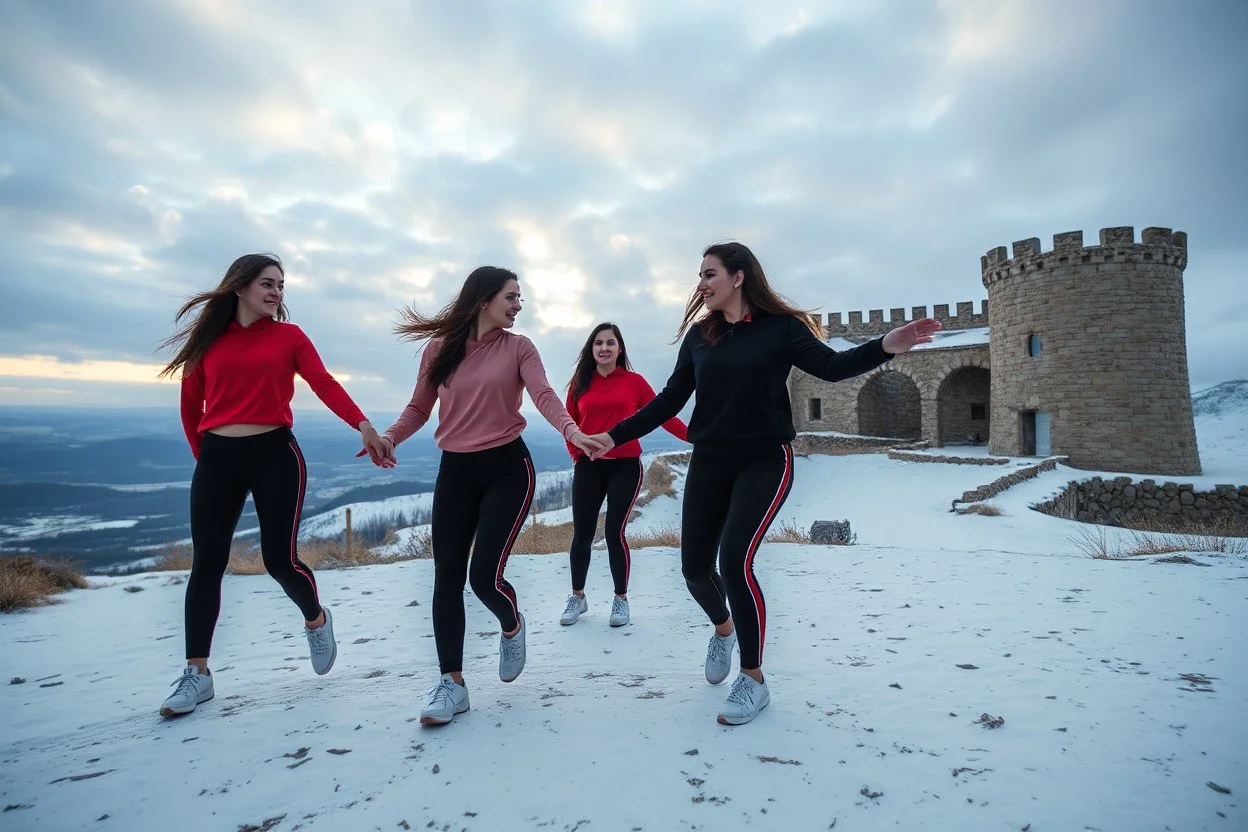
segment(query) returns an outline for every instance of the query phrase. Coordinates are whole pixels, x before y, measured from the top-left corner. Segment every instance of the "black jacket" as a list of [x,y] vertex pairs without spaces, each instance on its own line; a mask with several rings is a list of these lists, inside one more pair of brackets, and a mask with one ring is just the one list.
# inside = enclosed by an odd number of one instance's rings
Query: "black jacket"
[[696,390],[695,406],[687,428],[690,443],[705,451],[731,451],[791,442],[795,437],[787,380],[792,366],[830,383],[871,371],[893,357],[882,349],[882,337],[839,353],[820,341],[794,316],[755,313],[748,319],[722,326],[720,343],[712,345],[705,340],[700,326],[693,324],[682,341],[675,367],[663,390],[644,408],[608,431],[616,445],[644,436],[677,414]]

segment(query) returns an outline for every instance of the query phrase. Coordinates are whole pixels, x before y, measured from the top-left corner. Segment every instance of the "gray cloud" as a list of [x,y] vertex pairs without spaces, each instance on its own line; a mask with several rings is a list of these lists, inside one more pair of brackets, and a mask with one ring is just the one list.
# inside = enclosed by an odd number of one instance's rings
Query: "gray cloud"
[[[183,5],[130,0],[120,4],[8,2],[0,10],[0,265],[6,302],[0,309],[0,354],[150,361],[182,297],[215,283],[234,256],[249,250],[281,253],[292,274],[288,303],[331,365],[360,379],[349,386],[366,404],[395,409],[406,399],[414,369],[412,350],[389,333],[399,304],[435,308],[448,300],[471,267],[489,262],[520,269],[528,304],[522,326],[540,346],[553,382],[561,386],[590,325],[607,318],[623,326],[635,362],[657,386],[670,368],[679,305],[655,305],[690,286],[703,245],[739,238],[756,249],[777,286],[799,304],[834,311],[981,299],[978,258],[987,248],[1028,237],[1125,224],[1173,226],[1189,232],[1192,250],[1186,280],[1191,376],[1197,388],[1248,373],[1229,340],[1248,303],[1228,299],[1247,250],[1239,225],[1248,212],[1242,148],[1248,117],[1248,67],[1238,55],[1248,24],[1244,4],[1196,2],[1170,14],[1162,4],[1056,2],[808,5],[808,23],[777,4],[767,16],[752,4],[629,4],[620,31],[597,27],[566,4],[485,2],[348,7],[329,2],[232,9],[224,19]],[[587,326],[542,328],[557,298],[537,280],[543,269],[579,269]],[[118,388],[118,401],[173,401],[169,388]],[[519,239],[518,226],[543,231],[550,251],[537,257]],[[9,385],[6,401],[21,400],[20,389],[75,387],[52,381]]]

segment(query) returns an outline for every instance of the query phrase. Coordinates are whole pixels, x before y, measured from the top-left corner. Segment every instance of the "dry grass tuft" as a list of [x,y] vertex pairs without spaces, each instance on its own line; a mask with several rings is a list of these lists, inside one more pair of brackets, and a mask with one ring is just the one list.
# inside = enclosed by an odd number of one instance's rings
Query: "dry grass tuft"
[[627,536],[631,548],[669,547],[678,548],[681,541],[680,528],[670,524],[654,528],[647,532],[630,532]]
[[671,468],[667,459],[662,456],[653,461],[644,473],[641,489],[641,495],[634,504],[635,508],[643,506],[660,496],[675,496],[675,491],[673,487],[675,480],[675,475]]
[[[342,541],[329,539],[304,541],[299,544],[298,557],[313,570],[330,570],[411,560],[414,556],[405,550],[397,555],[378,555],[366,547],[353,545],[349,552]],[[261,552],[254,542],[236,540],[232,543],[227,573],[235,575],[261,575],[266,573]],[[189,544],[169,544],[162,549],[160,557],[149,571],[177,571],[190,570],[192,563],[192,550]]]
[[69,560],[24,556],[0,556],[0,611],[7,612],[54,603],[53,595],[72,589],[86,588],[88,584],[73,562]]
[[1082,528],[1071,537],[1076,550],[1085,556],[1097,559],[1127,559],[1186,552],[1239,555],[1248,554],[1248,538],[1227,535],[1228,525],[1216,523],[1199,526],[1188,525],[1185,532],[1158,531],[1153,527],[1140,523],[1129,527],[1126,538],[1122,539],[1108,533],[1105,526],[1097,525]]
[[985,503],[972,503],[965,505],[957,506],[955,509],[956,513],[961,515],[974,514],[984,516],[1001,516],[1002,512],[998,507]]
[[524,527],[518,536],[512,550],[514,553],[529,554],[542,554],[565,553],[569,550],[572,538],[572,523],[548,524],[538,519]]
[[1248,554],[1248,528],[1228,520],[1215,520],[1200,522],[1189,521],[1176,527],[1141,521],[1126,523],[1125,527],[1131,529],[1134,542],[1141,553],[1160,554],[1182,551],[1239,555]]
[[791,521],[786,521],[778,527],[774,527],[765,538],[765,542],[776,543],[808,544],[812,542],[808,533],[799,528]]

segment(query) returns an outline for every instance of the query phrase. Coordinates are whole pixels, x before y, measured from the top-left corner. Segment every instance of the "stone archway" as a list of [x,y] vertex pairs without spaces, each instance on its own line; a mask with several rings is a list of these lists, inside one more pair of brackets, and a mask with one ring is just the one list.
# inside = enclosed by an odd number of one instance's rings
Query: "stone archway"
[[989,409],[991,373],[986,367],[968,365],[951,370],[939,384],[937,396],[937,424],[939,445],[988,444],[990,417]]
[[857,402],[858,426],[860,435],[918,440],[921,436],[922,428],[920,391],[915,381],[902,372],[888,370],[873,376],[860,389]]

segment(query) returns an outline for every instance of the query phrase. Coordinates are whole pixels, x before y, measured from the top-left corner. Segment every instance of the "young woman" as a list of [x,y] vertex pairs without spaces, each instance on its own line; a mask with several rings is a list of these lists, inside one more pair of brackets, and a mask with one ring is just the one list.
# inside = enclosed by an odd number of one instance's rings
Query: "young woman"
[[697,389],[688,433],[694,448],[685,486],[681,538],[682,570],[691,594],[714,625],[705,663],[707,681],[720,684],[730,672],[732,646],[740,645],[740,672],[718,717],[720,724],[749,723],[771,700],[761,665],[767,618],[763,595],[752,568],[757,549],[791,489],[793,464],[790,443],[795,436],[786,381],[793,366],[829,382],[863,374],[919,343],[930,342],[940,323],[931,319],[916,320],[856,348],[838,353],[821,342],[822,329],[814,318],[789,304],[771,288],[757,259],[746,246],[736,242],[714,245],[705,250],[696,290],[692,293],[678,335],[684,334],[674,370],[664,390],[640,412],[605,433],[590,436],[607,448],[643,436],[674,416]]
[[[573,535],[570,552],[572,590],[559,623],[572,626],[589,609],[584,591],[599,512],[605,498],[607,505],[605,534],[615,595],[608,624],[613,627],[625,626],[631,619],[627,597],[631,560],[624,529],[640,490],[643,474],[640,442],[632,441],[619,445],[598,459],[592,459],[574,445],[567,446],[575,464],[572,489]],[[642,376],[632,371],[622,333],[614,323],[601,323],[591,332],[579,356],[569,390],[566,404],[568,412],[585,433],[600,432],[633,414],[654,399],[654,391]],[[687,441],[687,425],[675,417],[662,426],[682,441]]]
[[455,300],[433,317],[424,317],[408,306],[396,331],[407,341],[427,339],[412,400],[381,439],[387,446],[380,463],[393,462],[393,448],[414,434],[429,419],[435,402],[440,402],[435,440],[442,453],[432,504],[431,530],[435,572],[432,617],[441,677],[420,717],[423,725],[445,724],[470,707],[462,672],[465,619],[463,595],[465,581],[501,624],[499,678],[509,683],[519,676],[526,661],[524,616],[519,612],[516,591],[503,575],[508,556],[526,518],[534,492],[534,467],[521,435],[526,423],[519,411],[525,388],[543,417],[571,443],[587,453],[603,450],[580,431],[550,386],[537,350],[527,338],[508,332],[521,308],[520,286],[515,272],[483,265],[469,275]]
[[194,555],[185,598],[186,667],[160,711],[165,717],[186,714],[214,696],[213,678],[206,664],[220,608],[220,591],[234,532],[248,494],[252,495],[260,527],[260,543],[265,568],[302,612],[313,668],[318,675],[328,673],[337,657],[331,613],[321,605],[312,570],[298,558],[297,540],[306,482],[305,462],[291,429],[295,373],[304,378],[319,398],[337,415],[360,432],[366,449],[380,465],[387,447],[364,415],[324,366],[310,340],[298,326],[286,322],[283,266],[276,256],[251,253],[235,260],[216,289],[194,296],[178,311],[177,322],[198,309],[194,319],[164,343],[180,347],[161,375],[182,373],[181,418],[196,464],[190,491],[190,520]]

